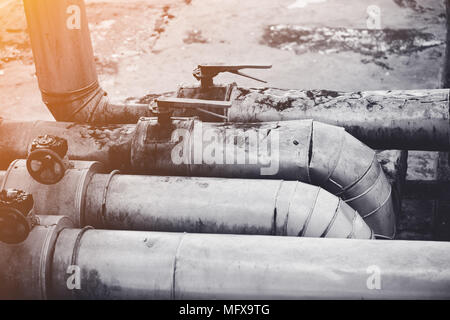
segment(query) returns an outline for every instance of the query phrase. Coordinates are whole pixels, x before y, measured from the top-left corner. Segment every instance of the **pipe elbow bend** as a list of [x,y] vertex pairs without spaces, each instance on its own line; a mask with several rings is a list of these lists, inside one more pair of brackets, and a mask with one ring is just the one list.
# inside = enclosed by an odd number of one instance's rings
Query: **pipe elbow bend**
[[308,172],[311,183],[321,186],[343,200],[360,214],[365,221],[373,230],[377,238],[388,239],[394,239],[396,230],[396,222],[392,187],[376,157],[375,151],[371,149],[348,133],[342,128],[313,121],[312,129]]
[[356,211],[342,200],[322,188],[302,183],[299,182],[289,205],[284,224],[286,235],[291,236],[332,238],[373,239],[373,233],[371,229]]
[[41,88],[42,100],[57,121],[84,123],[100,123],[104,122],[105,112],[109,104],[106,92],[102,89],[97,80],[91,84],[78,90],[61,93],[57,93],[49,92]]

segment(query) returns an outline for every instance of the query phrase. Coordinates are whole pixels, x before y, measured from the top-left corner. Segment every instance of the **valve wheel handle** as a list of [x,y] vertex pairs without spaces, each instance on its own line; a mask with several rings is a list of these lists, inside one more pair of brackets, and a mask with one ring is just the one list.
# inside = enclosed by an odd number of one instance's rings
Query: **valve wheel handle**
[[[49,149],[38,149],[31,152],[28,157],[26,163],[27,169],[29,173],[33,178],[33,179],[42,184],[49,185],[56,184],[64,177],[65,173],[65,166],[63,161],[61,157],[55,152]],[[37,169],[33,166],[36,162],[41,163]]]
[[26,240],[29,234],[31,229],[27,219],[20,211],[12,207],[0,207],[0,242],[3,242],[7,244],[18,244]]

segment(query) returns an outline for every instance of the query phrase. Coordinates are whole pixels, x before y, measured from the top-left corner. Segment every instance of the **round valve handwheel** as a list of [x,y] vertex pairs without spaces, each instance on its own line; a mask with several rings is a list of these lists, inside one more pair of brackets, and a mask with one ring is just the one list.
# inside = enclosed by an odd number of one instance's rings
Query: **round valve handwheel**
[[18,244],[26,240],[30,232],[31,228],[30,224],[27,218],[18,210],[12,207],[0,207],[0,242],[3,242],[7,244]]
[[65,175],[66,167],[64,163],[62,158],[55,152],[49,149],[36,149],[29,154],[26,165],[29,173],[36,181],[42,184],[49,185],[55,184],[59,182]]

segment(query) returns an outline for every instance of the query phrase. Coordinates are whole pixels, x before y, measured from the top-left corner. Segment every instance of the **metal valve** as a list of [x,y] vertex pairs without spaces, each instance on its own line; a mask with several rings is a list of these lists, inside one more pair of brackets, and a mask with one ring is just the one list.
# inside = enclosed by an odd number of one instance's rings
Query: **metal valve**
[[29,173],[33,178],[33,179],[42,184],[49,185],[56,184],[64,177],[65,173],[69,166],[69,163],[67,155],[68,147],[67,140],[56,136],[48,135],[40,136],[32,141],[27,159],[27,169]]
[[261,82],[265,83],[267,82],[246,74],[239,71],[242,69],[269,69],[273,66],[269,65],[224,65],[216,64],[218,65],[210,64],[197,65],[199,66],[193,71],[193,75],[197,80],[201,81],[201,88],[208,88],[213,86],[213,78],[220,73],[228,72],[255,80]]
[[32,195],[20,190],[12,189],[0,191],[0,241],[9,244],[17,244],[22,242],[27,239],[28,235],[33,227],[39,223],[38,219],[32,212],[34,204]]

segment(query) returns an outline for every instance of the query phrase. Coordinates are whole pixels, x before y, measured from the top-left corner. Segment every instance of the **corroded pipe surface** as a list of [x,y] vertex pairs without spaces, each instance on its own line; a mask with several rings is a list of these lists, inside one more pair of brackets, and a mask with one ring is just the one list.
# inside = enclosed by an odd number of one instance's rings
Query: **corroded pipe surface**
[[349,93],[320,90],[309,91],[268,89],[263,90],[238,88],[232,93],[233,106],[230,110],[229,117],[231,121],[242,122],[268,121],[302,119],[310,119],[338,126],[344,127],[348,132],[374,149],[427,150],[450,150],[449,90],[424,90],[359,92]]
[[110,168],[117,169],[130,169],[130,165],[131,141],[135,133],[136,125],[98,125],[82,124],[63,122],[41,121],[29,122],[0,120],[0,168],[7,168],[11,162],[17,159],[25,159],[28,153],[28,149],[33,139],[42,135],[49,134],[64,138],[68,141],[69,146],[68,157],[73,160],[77,160],[100,161]]
[[89,225],[98,228],[111,229],[203,233],[220,233],[319,237],[372,239],[372,232],[356,211],[341,200],[321,188],[294,181],[255,180],[207,178],[144,176],[140,175],[102,174],[103,170],[99,163],[75,161],[71,163],[74,168],[67,171],[65,177],[55,185],[46,186],[38,183],[29,176],[24,159],[13,162],[0,189],[14,188],[26,191],[33,195],[35,214],[56,215],[64,211],[80,228]]
[[[12,298],[95,299],[330,299],[450,299],[450,273],[447,267],[450,263],[450,243],[409,241],[378,241],[333,239],[291,238],[254,236],[165,233],[152,232],[63,229],[57,238],[45,244],[49,227],[39,226],[34,229],[28,240],[17,246],[0,245],[0,255],[11,258],[0,260],[0,274],[4,280],[1,284],[0,297],[4,299]],[[74,274],[80,275],[79,290],[73,285]],[[44,297],[40,290],[47,292]]]
[[15,159],[25,158],[30,141],[39,135],[50,134],[65,138],[68,142],[69,148],[68,155],[70,159],[96,161],[104,163],[107,169],[117,169],[129,172],[151,174],[164,176],[168,175],[296,180],[314,184],[342,197],[365,218],[369,225],[379,236],[393,238],[395,234],[395,218],[391,187],[375,156],[375,152],[351,136],[341,128],[307,120],[299,120],[250,124],[203,123],[194,119],[184,118],[174,120],[166,127],[162,127],[155,118],[142,118],[137,125],[118,125],[96,126],[57,122],[26,122],[4,121],[0,122],[0,152],[3,168]]
[[[232,91],[225,94],[223,100],[231,100],[232,106],[228,113],[228,120],[232,122],[248,122],[308,119],[345,127],[349,133],[375,149],[444,150],[450,150],[449,101],[449,90],[372,91],[368,92],[340,92],[325,90],[285,90],[273,88],[254,89],[233,87]],[[105,92],[99,87],[84,0],[24,0],[24,4],[39,84],[44,102],[57,121],[71,121],[87,123],[135,123],[140,116],[151,117],[152,113],[146,105],[127,106],[110,104]],[[215,93],[223,88],[205,92],[193,86],[179,89],[178,95],[186,98],[218,99]]]

